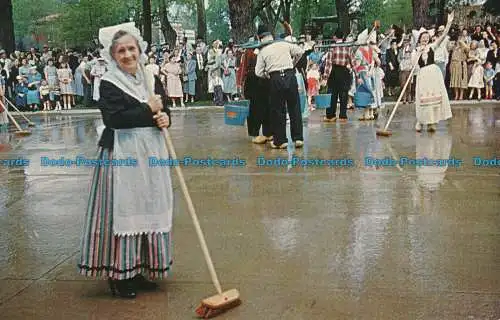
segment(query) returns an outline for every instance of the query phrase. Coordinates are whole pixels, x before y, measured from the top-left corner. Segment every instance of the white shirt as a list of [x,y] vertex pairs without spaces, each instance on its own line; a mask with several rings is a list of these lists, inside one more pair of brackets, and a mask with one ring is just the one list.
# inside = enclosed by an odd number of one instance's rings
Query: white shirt
[[297,45],[286,42],[275,42],[277,43],[270,44],[262,48],[258,55],[255,70],[256,77],[264,78],[268,74],[272,72],[294,68],[294,59],[298,59],[303,55],[305,51]]
[[201,53],[197,53],[196,56],[197,57],[198,69],[203,70],[203,63],[204,61],[203,57]]
[[441,43],[434,51],[434,58],[435,62],[443,62],[447,63],[449,59],[449,53],[447,47],[448,49],[449,38],[450,37],[446,36]]
[[156,76],[159,76],[160,70],[159,66],[155,64],[149,64],[145,66],[145,70],[146,69]]

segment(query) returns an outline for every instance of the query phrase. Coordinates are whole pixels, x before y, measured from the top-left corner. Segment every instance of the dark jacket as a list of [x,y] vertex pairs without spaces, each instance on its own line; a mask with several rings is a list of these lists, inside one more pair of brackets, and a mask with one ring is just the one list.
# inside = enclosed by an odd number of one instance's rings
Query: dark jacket
[[[153,117],[154,115],[147,103],[140,103],[139,101],[127,94],[110,82],[102,80],[100,84],[100,97],[99,104],[104,124],[106,127],[99,142],[99,146],[109,149],[113,149],[114,141],[114,134],[113,129],[123,129],[141,127],[157,127]],[[167,105],[168,100],[163,87],[159,78],[155,76],[155,93],[161,95],[163,103],[163,111],[167,113],[170,118],[171,112]]]
[[491,62],[494,69],[496,65],[496,63],[500,62],[500,48],[497,48],[497,55],[495,58],[493,50],[489,50],[487,53],[486,62]]

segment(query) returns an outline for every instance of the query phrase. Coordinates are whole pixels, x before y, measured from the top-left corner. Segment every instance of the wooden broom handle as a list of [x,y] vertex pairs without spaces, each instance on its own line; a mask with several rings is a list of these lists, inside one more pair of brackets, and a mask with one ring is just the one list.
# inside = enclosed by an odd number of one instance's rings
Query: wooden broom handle
[[422,51],[418,56],[418,57],[415,64],[412,69],[408,78],[402,90],[390,116],[385,127],[384,127],[383,131],[386,131],[393,118],[403,96],[406,91],[407,87],[411,80],[415,69],[418,64],[418,59],[419,61],[421,54],[422,56]]
[[[209,251],[194,208],[182,171],[179,165],[174,165],[179,178],[182,191],[188,205],[188,210],[192,218],[199,240],[213,283],[219,295],[222,295],[222,289],[213,264]],[[175,150],[168,131],[166,128],[162,128],[162,132],[164,137],[169,154],[173,160],[177,160]],[[154,87],[154,77],[146,83],[150,96],[155,96]],[[141,63],[140,67],[144,73],[147,80],[148,75],[145,71],[143,66]],[[156,113],[159,115],[160,111]]]
[[[180,183],[182,191],[188,206],[188,210],[192,218],[204,255],[214,285],[219,295],[223,294],[222,293],[222,289],[213,264],[207,245],[196,214],[195,209],[193,204],[186,184],[184,178],[181,167],[178,165],[174,165],[179,178]],[[177,160],[176,153],[168,131],[166,128],[162,128],[162,132],[164,136],[169,154],[170,154],[173,160]]]
[[9,99],[5,98],[5,99],[9,105],[11,105],[22,117],[30,123],[32,122],[16,107]]
[[8,116],[12,121],[15,125],[17,127],[18,131],[23,131],[22,129],[11,114],[8,112],[7,108],[4,104],[1,98],[0,100],[0,105],[1,105]]

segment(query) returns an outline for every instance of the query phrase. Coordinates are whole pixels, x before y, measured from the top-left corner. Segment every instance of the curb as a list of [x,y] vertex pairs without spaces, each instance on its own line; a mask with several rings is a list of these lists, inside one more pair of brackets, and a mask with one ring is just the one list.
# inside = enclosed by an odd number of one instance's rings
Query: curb
[[[10,112],[11,114],[16,115],[22,114],[27,115],[95,115],[100,115],[101,113],[99,109],[73,109],[69,110],[55,111],[45,112],[41,111],[31,112]],[[488,100],[482,100],[481,102],[475,101],[451,101],[450,104],[455,107],[468,106],[477,105],[477,104],[493,106],[500,106],[500,101]],[[225,106],[200,106],[198,107],[187,107],[183,108],[179,107],[170,109],[172,113],[195,110],[223,110]],[[394,107],[396,103],[394,102],[386,102],[383,107]]]
[[[69,109],[71,110],[66,110],[45,112],[41,111],[31,112],[27,111],[19,112],[8,111],[13,115],[21,115],[19,114],[28,115],[95,115],[101,115],[100,109]],[[201,107],[170,108],[171,112],[173,113],[186,111],[197,110],[223,110],[225,106],[199,106]]]

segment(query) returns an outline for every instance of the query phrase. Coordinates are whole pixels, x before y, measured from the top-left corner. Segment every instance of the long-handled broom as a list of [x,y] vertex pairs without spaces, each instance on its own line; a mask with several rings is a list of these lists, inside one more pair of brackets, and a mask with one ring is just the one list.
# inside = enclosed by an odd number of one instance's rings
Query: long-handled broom
[[8,112],[7,108],[0,99],[0,106],[3,108],[7,115],[10,119],[15,125],[18,130],[14,134],[18,136],[27,136],[31,135],[31,132],[26,130],[22,130],[22,129],[11,114]]
[[24,119],[28,122],[28,126],[30,127],[34,127],[35,125],[35,123],[34,123],[27,118],[11,101],[6,98],[5,99],[11,107],[13,107]]
[[[174,166],[179,177],[181,188],[188,205],[188,209],[193,221],[209,270],[213,282],[218,294],[202,300],[200,305],[196,310],[196,312],[200,318],[207,319],[213,317],[241,304],[241,301],[239,293],[237,289],[233,289],[223,292],[218,278],[202,231],[188,190],[180,166]],[[172,159],[176,160],[177,158],[170,136],[167,129],[163,127],[162,131],[166,142],[167,147]]]
[[414,65],[406,82],[402,90],[389,118],[383,130],[377,130],[376,135],[379,136],[387,137],[392,135],[392,132],[387,130],[392,120],[406,90],[413,76],[414,71],[417,65],[419,60],[422,53],[419,53],[418,58],[415,60],[417,61]]
[[[192,218],[209,271],[214,285],[217,291],[217,295],[206,298],[202,300],[200,305],[195,311],[200,318],[209,319],[241,304],[240,295],[238,289],[233,289],[223,292],[218,278],[202,231],[182,172],[181,166],[175,166],[175,169],[178,175],[182,191],[188,205],[188,210]],[[177,160],[176,152],[167,129],[163,127],[162,131],[168,151],[173,160]],[[154,77],[144,69],[143,65],[141,63],[140,68],[146,76],[146,82],[148,91],[151,96],[155,95],[154,90]]]

